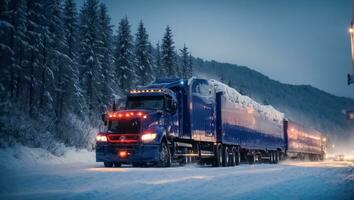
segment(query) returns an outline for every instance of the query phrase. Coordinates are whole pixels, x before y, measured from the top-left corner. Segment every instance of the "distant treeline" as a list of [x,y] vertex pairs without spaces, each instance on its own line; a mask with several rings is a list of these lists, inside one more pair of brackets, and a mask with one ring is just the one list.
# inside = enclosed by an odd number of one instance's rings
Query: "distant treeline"
[[[28,129],[35,129],[33,124],[37,122],[36,132],[47,132],[69,144],[75,145],[75,141],[70,141],[70,136],[65,136],[63,127],[75,127],[73,115],[80,121],[87,119],[88,123],[97,118],[98,114],[105,110],[115,96],[124,94],[129,88],[150,82],[156,77],[179,77],[188,78],[192,76],[192,58],[186,46],[179,50],[175,49],[171,28],[167,25],[162,41],[154,46],[150,43],[146,28],[141,20],[134,35],[127,17],[120,20],[117,31],[113,31],[113,27],[105,5],[97,0],[86,0],[79,12],[73,0],[0,0],[0,99],[1,103],[0,110],[0,130],[2,134],[9,133],[18,138],[21,133],[20,127],[13,127],[31,120]],[[17,115],[17,118],[24,118],[11,125],[8,120],[10,115]]]

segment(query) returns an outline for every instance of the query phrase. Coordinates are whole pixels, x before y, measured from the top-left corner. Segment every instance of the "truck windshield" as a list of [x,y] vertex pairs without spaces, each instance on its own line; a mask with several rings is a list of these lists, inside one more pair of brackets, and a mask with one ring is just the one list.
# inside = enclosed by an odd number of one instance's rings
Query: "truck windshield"
[[162,96],[140,96],[136,97],[128,97],[127,104],[127,109],[142,109],[159,110],[163,110],[164,108],[164,97]]

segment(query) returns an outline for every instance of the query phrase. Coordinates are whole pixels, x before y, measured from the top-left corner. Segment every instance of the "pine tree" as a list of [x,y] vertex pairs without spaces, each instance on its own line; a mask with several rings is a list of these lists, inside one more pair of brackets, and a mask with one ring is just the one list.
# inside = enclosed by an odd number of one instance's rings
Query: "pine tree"
[[8,96],[10,96],[9,88],[12,88],[11,78],[10,77],[13,70],[12,62],[13,60],[13,51],[11,43],[13,39],[12,34],[13,36],[14,28],[10,21],[11,20],[10,15],[9,2],[6,0],[2,0],[0,3],[0,70],[1,74],[0,79],[0,97],[1,102],[6,100]]
[[188,63],[187,74],[187,78],[191,78],[193,75],[193,58],[191,54],[189,54],[189,58],[188,61],[189,59]]
[[184,45],[183,49],[180,49],[181,57],[181,77],[185,79],[185,78],[189,78],[188,75],[189,59],[189,54],[188,49],[185,44]]
[[80,77],[79,70],[79,32],[78,28],[79,26],[78,19],[78,15],[76,7],[74,0],[65,0],[64,5],[63,16],[63,20],[65,40],[64,48],[63,52],[67,55],[68,59],[68,65],[67,70],[65,74],[67,84],[66,85],[64,95],[65,102],[63,103],[66,108],[68,112],[73,112],[82,116],[85,106],[81,103],[84,102],[80,86],[79,75]]
[[43,65],[43,54],[42,56],[45,41],[43,39],[46,30],[44,17],[44,8],[41,0],[27,0],[27,21],[26,34],[29,47],[26,53],[26,71],[24,77],[26,81],[26,87],[27,94],[26,94],[28,101],[28,111],[29,115],[33,115],[37,110],[38,106],[36,104],[38,97],[38,89],[40,77],[39,75]]
[[69,61],[68,57],[64,52],[65,42],[65,38],[63,21],[63,16],[61,4],[59,0],[53,0],[49,1],[46,1],[45,10],[46,8],[46,16],[48,30],[44,33],[48,34],[43,37],[45,41],[43,51],[43,61],[41,82],[40,101],[40,107],[47,112],[50,110],[54,109],[56,121],[56,123],[60,122],[63,114],[63,109],[65,98],[65,91],[68,83],[67,78],[67,74],[69,65]]
[[97,103],[101,101],[98,97],[101,97],[100,91],[100,87],[102,79],[100,79],[100,75],[102,71],[99,63],[98,52],[99,52],[98,48],[100,44],[99,35],[99,29],[96,27],[99,27],[98,10],[98,0],[86,0],[80,14],[80,34],[81,38],[80,47],[80,73],[82,77],[81,82],[81,86],[85,92],[84,91],[84,95],[89,111],[89,115],[93,114],[96,107]]
[[162,65],[164,72],[165,75],[169,77],[176,77],[177,73],[175,56],[174,43],[173,39],[172,38],[172,32],[169,26],[167,26],[166,29],[166,31],[162,41],[162,51],[161,53]]
[[117,80],[118,86],[124,91],[130,88],[134,82],[133,81],[136,75],[134,66],[133,47],[132,42],[132,38],[130,30],[130,25],[126,16],[119,22],[118,33],[117,38],[115,46],[115,69]]
[[11,96],[15,96],[17,101],[23,101],[23,98],[20,98],[20,95],[23,95],[23,75],[25,56],[25,50],[28,49],[28,42],[26,36],[26,25],[27,27],[26,10],[27,8],[24,0],[13,0],[11,5],[12,9],[12,23],[14,27],[13,39],[13,46],[12,48],[14,52],[14,58],[13,62],[14,70],[11,74],[13,75],[13,86],[15,90],[11,92]]
[[140,21],[136,35],[135,46],[135,61],[137,69],[137,75],[139,80],[138,83],[142,85],[143,85],[151,81],[153,76],[152,75],[153,62],[152,60],[150,48],[151,46],[149,41],[148,40],[148,35],[142,21]]
[[113,61],[112,46],[113,35],[112,37],[112,27],[110,24],[111,19],[108,15],[106,6],[101,3],[99,7],[99,26],[100,32],[99,30],[100,35],[99,36],[100,40],[99,49],[99,61],[102,69],[102,73],[100,78],[103,80],[101,86],[101,90],[102,96],[100,97],[101,101],[100,107],[103,112],[106,106],[110,101],[112,97],[113,92],[112,83],[112,66]]
[[162,67],[161,54],[160,44],[158,41],[156,45],[155,62],[155,68],[154,73],[156,77],[158,77],[163,76],[164,72]]

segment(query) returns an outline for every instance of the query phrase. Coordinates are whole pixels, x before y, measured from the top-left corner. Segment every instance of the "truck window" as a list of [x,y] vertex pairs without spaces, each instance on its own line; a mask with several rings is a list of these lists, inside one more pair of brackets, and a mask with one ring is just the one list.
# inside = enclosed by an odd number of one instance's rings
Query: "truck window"
[[164,108],[164,97],[162,96],[140,96],[136,97],[129,97],[127,101],[127,109],[140,109],[159,110],[163,110]]

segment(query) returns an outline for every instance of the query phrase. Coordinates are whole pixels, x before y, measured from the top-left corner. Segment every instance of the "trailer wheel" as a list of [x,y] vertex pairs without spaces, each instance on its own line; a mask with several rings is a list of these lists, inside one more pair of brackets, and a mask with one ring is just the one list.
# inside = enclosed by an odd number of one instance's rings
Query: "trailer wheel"
[[280,152],[276,151],[274,153],[275,160],[274,158],[274,164],[277,164],[279,160],[279,153]]
[[226,146],[220,149],[222,149],[222,155],[223,159],[222,166],[224,167],[229,166],[230,160],[229,152],[229,148]]
[[114,166],[117,167],[121,167],[121,163],[119,162],[114,162]]
[[160,148],[160,161],[158,162],[158,166],[161,167],[170,167],[171,165],[171,156],[170,151],[166,143],[167,142],[162,142]]
[[235,166],[236,164],[236,154],[235,149],[232,149],[231,153],[230,166]]
[[274,163],[274,155],[273,151],[270,151],[269,154],[270,160],[269,158],[269,163],[272,164]]
[[111,162],[104,162],[104,167],[113,167],[113,163]]
[[236,149],[235,153],[236,155],[236,163],[234,164],[239,165],[241,161],[241,155],[240,151]]

